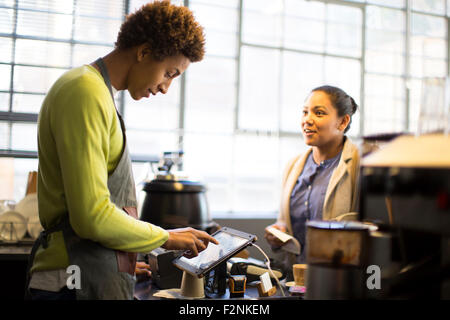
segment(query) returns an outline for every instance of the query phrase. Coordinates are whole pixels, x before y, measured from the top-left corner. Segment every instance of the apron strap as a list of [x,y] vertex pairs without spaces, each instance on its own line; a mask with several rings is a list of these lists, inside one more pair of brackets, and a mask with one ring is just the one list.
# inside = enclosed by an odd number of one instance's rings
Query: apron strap
[[25,287],[25,299],[30,301],[31,297],[29,290],[30,274],[31,268],[33,264],[36,253],[42,243],[42,245],[45,250],[48,246],[48,235],[55,232],[61,231],[69,226],[70,226],[68,215],[65,215],[61,221],[56,225],[45,230],[41,231],[38,237],[34,243],[31,250],[30,254],[28,258]]
[[[99,67],[100,71],[100,72],[109,91],[111,95],[114,105],[115,105],[114,95],[113,94],[112,87],[108,71],[104,62],[102,58],[98,58],[94,63]],[[116,111],[119,119],[122,131],[125,139],[125,127],[123,119],[118,110],[116,106]]]

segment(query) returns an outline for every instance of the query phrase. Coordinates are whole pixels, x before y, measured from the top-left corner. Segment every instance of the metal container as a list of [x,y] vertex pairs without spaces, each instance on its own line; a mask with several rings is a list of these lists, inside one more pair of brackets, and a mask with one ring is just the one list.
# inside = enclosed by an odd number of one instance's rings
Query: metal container
[[306,295],[307,299],[333,300],[350,299],[365,299],[366,280],[367,253],[370,231],[376,231],[377,227],[373,225],[368,225],[360,222],[352,221],[347,222],[323,221],[311,221],[307,223],[307,246],[306,250],[308,266],[306,277],[307,288]]
[[141,198],[143,198],[140,208],[139,216],[141,220],[146,221],[166,229],[185,227],[190,227],[206,231],[210,233],[214,232],[218,225],[211,220],[206,195],[206,187],[201,183],[196,181],[182,180],[178,180],[174,175],[162,175],[149,182],[143,183]]

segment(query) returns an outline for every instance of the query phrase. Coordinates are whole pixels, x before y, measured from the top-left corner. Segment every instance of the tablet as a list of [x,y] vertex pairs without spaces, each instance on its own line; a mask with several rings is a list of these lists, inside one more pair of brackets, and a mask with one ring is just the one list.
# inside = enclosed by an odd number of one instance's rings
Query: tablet
[[256,241],[257,237],[254,235],[246,233],[233,229],[227,227],[223,227],[213,234],[211,235],[219,242],[219,246],[209,241],[208,247],[193,258],[189,259],[183,256],[181,256],[173,260],[174,265],[192,275],[199,277],[199,278],[223,262],[227,260],[251,244]]

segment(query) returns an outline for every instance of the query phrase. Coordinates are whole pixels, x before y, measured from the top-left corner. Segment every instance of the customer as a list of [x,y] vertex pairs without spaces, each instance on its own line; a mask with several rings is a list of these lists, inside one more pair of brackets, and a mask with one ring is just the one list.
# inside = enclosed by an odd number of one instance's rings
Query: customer
[[[128,17],[121,27],[114,50],[104,57],[90,64],[75,68],[62,75],[51,88],[43,102],[38,121],[38,152],[39,156],[38,197],[40,220],[45,230],[36,242],[31,258],[32,264],[29,288],[32,299],[133,299],[135,280],[136,252],[147,253],[160,246],[167,249],[188,250],[190,258],[205,249],[209,241],[217,242],[205,232],[188,228],[167,231],[149,223],[137,220],[135,187],[123,120],[114,105],[113,92],[127,89],[133,99],[137,100],[168,91],[172,80],[183,73],[191,63],[202,60],[204,53],[204,39],[202,27],[195,21],[189,8],[172,5],[169,1],[157,1],[143,7]],[[70,264],[79,267],[81,283],[73,289],[67,282],[69,275],[65,270]]]
[[[295,263],[305,263],[306,257],[306,224],[308,220],[333,220],[337,221],[356,218],[359,168],[359,152],[357,148],[345,134],[349,130],[352,116],[358,108],[354,100],[341,89],[333,86],[323,86],[313,89],[304,103],[302,110],[301,125],[303,137],[307,145],[311,146],[307,152],[297,156],[287,164],[282,181],[283,186],[280,212],[276,223],[271,226],[296,237],[301,247],[301,253],[297,256],[290,255],[287,261],[289,268]],[[265,238],[274,249],[280,248],[284,244],[266,230]]]

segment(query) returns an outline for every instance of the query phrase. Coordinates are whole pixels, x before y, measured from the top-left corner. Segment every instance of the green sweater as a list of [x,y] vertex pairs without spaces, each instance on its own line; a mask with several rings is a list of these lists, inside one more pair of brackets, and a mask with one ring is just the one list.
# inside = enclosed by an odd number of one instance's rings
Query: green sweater
[[[108,248],[131,252],[148,252],[164,244],[168,238],[168,232],[156,226],[130,217],[111,202],[107,183],[108,175],[114,170],[120,159],[123,143],[123,137],[113,101],[101,75],[94,67],[86,65],[68,71],[57,80],[48,93],[43,103],[38,120],[38,150],[39,156],[38,189],[39,218],[45,229],[57,224],[63,216],[69,213],[70,222],[73,229],[79,237],[97,242]],[[49,245],[47,249],[40,247],[36,254],[32,271],[64,269],[70,264],[61,231],[49,235]]]

